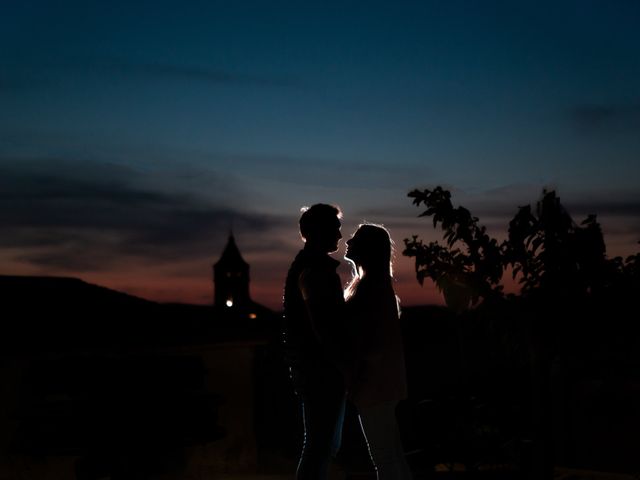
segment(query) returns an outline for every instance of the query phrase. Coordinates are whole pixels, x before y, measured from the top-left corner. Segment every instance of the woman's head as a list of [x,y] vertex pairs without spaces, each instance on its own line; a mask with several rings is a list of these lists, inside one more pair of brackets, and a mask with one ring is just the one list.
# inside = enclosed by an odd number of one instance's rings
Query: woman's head
[[393,250],[393,243],[387,230],[383,226],[372,224],[361,224],[357,230],[347,242],[347,249],[345,253],[345,258],[353,263],[359,273],[367,274],[371,272],[392,274],[392,267],[391,262]]

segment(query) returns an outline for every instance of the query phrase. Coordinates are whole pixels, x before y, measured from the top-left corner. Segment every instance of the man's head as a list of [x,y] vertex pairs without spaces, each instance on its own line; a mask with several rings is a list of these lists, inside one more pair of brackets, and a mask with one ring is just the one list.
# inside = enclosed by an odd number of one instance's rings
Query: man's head
[[340,220],[342,214],[339,207],[326,204],[316,204],[310,207],[302,209],[302,214],[299,221],[301,235],[308,247],[327,253],[335,252],[338,248],[338,243],[342,236],[340,232],[341,225]]

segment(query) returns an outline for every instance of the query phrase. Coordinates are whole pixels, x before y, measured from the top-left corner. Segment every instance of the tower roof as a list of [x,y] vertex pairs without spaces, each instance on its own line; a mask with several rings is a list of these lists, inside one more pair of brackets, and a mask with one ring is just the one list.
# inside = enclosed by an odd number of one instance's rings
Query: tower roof
[[245,267],[249,265],[245,262],[235,242],[234,234],[230,234],[228,240],[227,244],[219,260],[213,266],[217,268],[222,267]]

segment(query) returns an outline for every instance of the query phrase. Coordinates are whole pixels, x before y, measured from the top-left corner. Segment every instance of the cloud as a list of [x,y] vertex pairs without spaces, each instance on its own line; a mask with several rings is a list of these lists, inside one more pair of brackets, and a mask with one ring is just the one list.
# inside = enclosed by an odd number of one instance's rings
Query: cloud
[[406,165],[390,162],[383,164],[371,161],[286,155],[235,153],[212,153],[210,154],[201,154],[202,158],[210,158],[220,168],[241,171],[243,175],[298,186],[356,189],[360,188],[369,190],[382,188],[389,189],[404,189],[418,179],[423,179],[432,176],[433,172],[427,165]]
[[194,66],[155,62],[138,63],[115,57],[93,57],[89,58],[79,58],[57,62],[43,62],[38,64],[37,68],[13,65],[9,65],[6,72],[0,76],[0,92],[12,92],[59,84],[64,80],[58,74],[62,72],[70,72],[76,76],[80,74],[97,74],[101,77],[115,78],[120,77],[138,78],[154,81],[161,80],[198,83],[210,86],[225,86],[279,88],[297,88],[302,86],[301,80],[293,75],[268,75],[238,72],[200,66]]
[[93,270],[114,268],[118,263],[130,261],[155,262],[170,262],[209,256],[220,251],[231,225],[236,232],[249,232],[253,235],[265,235],[278,227],[283,220],[274,216],[250,213],[201,196],[144,186],[143,176],[133,169],[105,163],[45,160],[14,162],[0,159],[0,246],[19,250],[18,259],[46,268],[52,267],[70,270]]
[[[580,191],[564,192],[562,188],[557,188],[553,186],[538,186],[530,184],[513,184],[483,192],[479,195],[469,197],[468,203],[472,205],[472,212],[479,217],[511,217],[516,214],[520,206],[530,205],[534,208],[537,203],[542,197],[543,190],[556,190],[561,202],[576,221],[580,221],[588,215],[594,214],[598,216],[640,218],[640,194],[632,191]],[[466,206],[467,199],[463,199],[459,202]]]
[[61,69],[91,72],[98,72],[102,74],[115,75],[138,76],[153,79],[160,79],[197,82],[212,85],[232,85],[252,87],[297,87],[301,85],[300,79],[290,75],[266,75],[235,72],[213,68],[157,62],[135,62],[116,57],[94,57],[90,58],[79,58],[71,61],[48,65],[50,69],[63,68]]
[[[544,190],[555,190],[564,206],[575,219],[591,214],[607,216],[632,217],[640,217],[640,194],[633,191],[607,191],[603,189],[598,191],[564,191],[561,187],[519,183],[506,185],[482,191],[474,192],[457,191],[453,188],[449,188],[452,193],[452,202],[454,206],[463,206],[469,209],[472,214],[480,218],[490,218],[513,217],[517,212],[519,207],[529,205],[533,208],[542,197]],[[421,207],[415,212],[421,212],[425,209]]]
[[161,78],[195,81],[216,85],[227,84],[244,86],[281,87],[292,87],[300,85],[299,79],[289,76],[273,76],[244,74],[208,68],[166,64],[160,63],[143,63],[137,64],[113,60],[104,62],[104,67],[123,72]]
[[[622,234],[640,236],[640,195],[633,191],[565,192],[560,189],[559,194],[561,202],[576,223],[582,222],[588,215],[595,214],[602,224],[605,234],[614,236]],[[483,191],[473,192],[458,191],[454,188],[448,188],[452,193],[453,207],[462,206],[470,210],[473,215],[479,218],[479,223],[487,227],[492,234],[501,235],[507,232],[508,224],[518,211],[518,207],[531,205],[533,209],[542,197],[543,186],[531,184],[511,184]],[[427,232],[431,235],[439,235],[440,230],[432,230],[432,220],[416,217],[425,210],[424,206],[416,207],[411,205],[407,198],[407,207],[370,208],[355,212],[358,218],[383,223],[390,227],[405,230],[420,228],[422,233]]]
[[578,215],[586,215],[593,214],[607,216],[640,218],[640,198],[635,198],[615,198],[598,200],[567,202],[567,209]]
[[578,131],[586,133],[620,131],[637,131],[640,127],[640,104],[612,105],[585,104],[573,107],[569,112],[572,121]]

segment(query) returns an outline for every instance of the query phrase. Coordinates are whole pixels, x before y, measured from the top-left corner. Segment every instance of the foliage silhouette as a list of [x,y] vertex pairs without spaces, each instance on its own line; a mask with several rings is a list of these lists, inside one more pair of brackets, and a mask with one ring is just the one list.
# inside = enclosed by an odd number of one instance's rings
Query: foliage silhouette
[[[419,217],[433,217],[433,225],[442,229],[444,242],[423,242],[417,235],[405,240],[403,255],[414,258],[417,279],[422,285],[429,278],[443,294],[446,304],[454,314],[450,320],[456,331],[460,360],[456,387],[449,393],[458,401],[479,396],[495,407],[501,399],[512,397],[510,406],[529,412],[512,439],[519,449],[519,458],[530,458],[530,463],[519,468],[530,471],[535,478],[552,478],[554,465],[558,460],[570,465],[575,458],[574,425],[566,423],[561,426],[553,424],[555,396],[560,388],[567,394],[563,415],[569,415],[571,388],[588,375],[616,375],[640,361],[632,339],[637,338],[638,322],[628,320],[628,312],[636,310],[634,301],[640,293],[640,253],[625,258],[608,258],[602,231],[595,215],[590,215],[579,224],[573,220],[554,191],[545,190],[534,208],[529,205],[519,208],[509,225],[507,238],[501,242],[489,235],[485,227],[465,207],[453,207],[450,192],[437,185],[434,189],[412,190],[408,195],[416,206],[426,206]],[[522,287],[518,294],[504,295],[503,275],[510,270]],[[460,427],[450,423],[458,438],[465,438],[471,425],[468,420]],[[458,447],[454,457],[460,461],[460,454],[468,460],[473,448],[464,455]],[[505,417],[511,425],[525,418]],[[618,447],[602,454],[614,458]],[[613,408],[603,414],[614,415]],[[532,440],[525,449],[526,438]]]
[[430,278],[443,293],[448,306],[459,312],[478,303],[480,299],[501,297],[503,287],[499,284],[503,271],[503,246],[486,233],[486,228],[478,224],[478,218],[473,216],[465,207],[453,207],[450,193],[439,186],[432,190],[414,190],[408,194],[417,206],[424,204],[427,208],[420,216],[433,216],[434,229],[440,223],[444,233],[445,247],[436,242],[425,244],[414,235],[411,240],[405,239],[404,255],[415,258],[417,280],[422,284],[425,278]]
[[424,243],[417,235],[405,240],[403,255],[415,258],[416,278],[422,285],[426,277],[431,279],[443,294],[447,305],[455,311],[460,312],[481,302],[494,301],[504,298],[502,281],[505,270],[511,266],[514,279],[518,277],[522,287],[522,297],[532,296],[554,302],[576,301],[589,295],[602,293],[608,289],[637,284],[640,276],[640,252],[625,259],[618,257],[608,260],[602,230],[595,215],[590,215],[578,225],[573,220],[554,191],[544,190],[534,212],[529,205],[520,208],[509,224],[508,239],[500,243],[487,234],[486,227],[479,224],[479,219],[462,206],[454,208],[448,191],[437,185],[434,189],[412,190],[408,195],[416,206],[428,207],[419,215],[433,217],[434,228],[441,226],[445,245],[435,242]]

